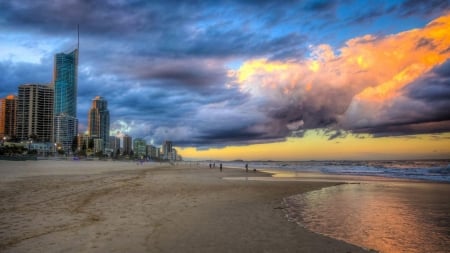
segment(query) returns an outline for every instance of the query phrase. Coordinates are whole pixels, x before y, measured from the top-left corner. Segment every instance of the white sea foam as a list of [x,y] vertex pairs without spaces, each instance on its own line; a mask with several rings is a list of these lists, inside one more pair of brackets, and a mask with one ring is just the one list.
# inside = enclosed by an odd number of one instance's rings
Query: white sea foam
[[[416,160],[414,161],[310,161],[288,162],[249,162],[249,169],[270,170],[283,173],[289,173],[294,177],[296,172],[311,172],[338,175],[369,176],[422,180],[444,182],[450,182],[450,160]],[[245,163],[241,162],[229,162],[224,165],[228,167],[244,168]]]

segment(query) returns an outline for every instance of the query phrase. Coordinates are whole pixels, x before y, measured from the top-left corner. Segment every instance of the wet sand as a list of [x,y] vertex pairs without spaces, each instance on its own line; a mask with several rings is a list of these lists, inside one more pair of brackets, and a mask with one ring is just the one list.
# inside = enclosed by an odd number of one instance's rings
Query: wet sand
[[[0,161],[0,252],[278,252],[367,252],[360,248],[309,231],[287,220],[282,202],[284,197],[337,184],[329,182],[275,182],[265,181],[223,180],[222,177],[241,177],[247,175],[244,170],[224,168],[222,174],[218,168],[212,169],[187,164],[175,166],[146,164],[139,166],[132,162],[72,161]],[[267,176],[267,174],[250,172],[251,176]]]

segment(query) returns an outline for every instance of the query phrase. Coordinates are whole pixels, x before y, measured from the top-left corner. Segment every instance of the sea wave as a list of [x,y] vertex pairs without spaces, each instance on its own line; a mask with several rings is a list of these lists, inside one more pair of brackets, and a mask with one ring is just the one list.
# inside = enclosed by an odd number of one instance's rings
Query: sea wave
[[[371,176],[408,179],[444,182],[450,182],[450,160],[410,160],[408,161],[298,161],[294,162],[274,161],[263,161],[249,162],[249,168],[254,169],[267,169],[284,172],[319,172],[325,174],[345,175],[366,176]],[[244,162],[232,162],[225,165],[239,168],[244,168]]]

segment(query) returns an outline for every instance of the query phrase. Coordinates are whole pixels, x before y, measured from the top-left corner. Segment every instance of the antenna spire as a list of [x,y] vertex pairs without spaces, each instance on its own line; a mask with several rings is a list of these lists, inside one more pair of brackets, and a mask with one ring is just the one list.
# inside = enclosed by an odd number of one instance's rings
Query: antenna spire
[[77,48],[79,51],[79,24],[77,24],[78,40],[77,43]]

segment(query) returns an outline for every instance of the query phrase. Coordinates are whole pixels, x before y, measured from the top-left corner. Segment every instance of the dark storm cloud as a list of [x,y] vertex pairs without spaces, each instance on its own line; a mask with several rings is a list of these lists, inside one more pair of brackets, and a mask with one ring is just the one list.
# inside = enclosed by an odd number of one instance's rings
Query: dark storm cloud
[[336,8],[338,1],[317,0],[311,0],[309,1],[305,1],[304,5],[304,9],[308,11],[317,12],[321,12],[334,10]]
[[[218,3],[210,5],[202,1],[194,2],[162,1],[136,1],[130,4],[122,4],[111,1],[26,1],[2,3],[0,12],[4,17],[5,21],[15,26],[36,32],[55,34],[66,34],[75,30],[78,23],[84,36],[99,37],[120,42],[130,39],[130,43],[135,48],[135,44],[150,45],[146,48],[141,47],[145,54],[162,54],[173,57],[180,57],[192,55],[201,56],[218,56],[263,54],[279,47],[285,47],[278,38],[270,39],[263,29],[253,32],[245,31],[239,18],[251,23],[259,22],[260,15],[272,17],[269,13],[275,12],[277,17],[284,14],[282,10],[284,6],[273,1],[268,1],[264,4],[253,4],[248,2],[243,4],[236,3],[232,5]],[[242,12],[248,8],[249,12]]]
[[47,84],[51,82],[52,74],[51,75],[52,67],[50,62],[46,61],[39,64],[35,63],[16,62],[10,61],[0,61],[0,97],[3,97],[10,93],[17,93],[18,86],[22,84],[32,83],[43,84]]
[[438,13],[443,10],[448,10],[450,6],[450,5],[449,1],[435,0],[421,1],[423,0],[406,0],[400,4],[398,9],[401,14],[405,16],[418,15],[416,14],[427,15],[431,15],[435,16],[432,14]]
[[436,67],[422,77],[408,85],[403,90],[403,96],[389,104],[380,112],[378,122],[369,127],[349,129],[356,133],[370,133],[378,137],[400,135],[408,135],[424,133],[440,133],[450,131],[450,59],[444,63]]
[[134,62],[132,67],[128,67],[124,70],[124,74],[130,75],[139,80],[151,80],[151,82],[144,83],[143,85],[150,85],[187,87],[193,89],[202,90],[211,86],[225,83],[226,79],[226,70],[221,62],[217,63],[212,61],[205,60],[183,59],[178,60],[174,59],[168,60],[164,59],[160,59],[147,64],[137,64]]
[[400,136],[421,134],[444,133],[450,131],[450,121],[442,121],[440,122],[431,122],[421,123],[407,124],[389,125],[381,126],[374,128],[364,128],[353,130],[352,132],[357,134],[360,133],[369,133],[376,137]]
[[377,18],[384,15],[389,14],[395,10],[395,7],[386,7],[382,5],[378,5],[380,6],[374,6],[374,8],[365,10],[361,10],[360,12],[353,16],[349,19],[349,24],[365,24],[373,21]]
[[424,118],[428,118],[429,121],[443,121],[450,120],[450,110],[449,112],[450,104],[450,60],[448,60],[441,65],[436,67],[428,74],[411,84],[405,88],[406,96],[416,101],[420,101],[425,105],[424,108],[431,108],[430,111],[423,115]]

